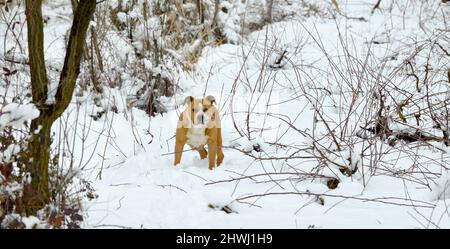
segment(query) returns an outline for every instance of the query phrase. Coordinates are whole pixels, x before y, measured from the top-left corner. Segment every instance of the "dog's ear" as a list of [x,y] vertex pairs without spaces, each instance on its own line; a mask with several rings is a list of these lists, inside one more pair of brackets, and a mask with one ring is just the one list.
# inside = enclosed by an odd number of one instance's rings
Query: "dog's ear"
[[191,103],[196,99],[192,96],[187,96],[185,99],[184,104],[186,105]]
[[210,95],[204,98],[211,103],[211,105],[215,103],[216,103],[216,101],[214,97]]

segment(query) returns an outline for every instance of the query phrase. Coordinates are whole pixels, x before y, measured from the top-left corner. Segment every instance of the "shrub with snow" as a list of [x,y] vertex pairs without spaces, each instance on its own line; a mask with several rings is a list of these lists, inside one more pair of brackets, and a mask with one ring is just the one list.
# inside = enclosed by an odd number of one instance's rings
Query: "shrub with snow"
[[443,200],[450,199],[450,171],[448,170],[444,170],[441,175],[436,181],[432,192],[433,194],[433,198],[436,200]]
[[0,111],[0,132],[7,126],[21,126],[25,121],[29,121],[39,116],[39,111],[34,104],[29,103],[27,104],[11,103],[2,107]]

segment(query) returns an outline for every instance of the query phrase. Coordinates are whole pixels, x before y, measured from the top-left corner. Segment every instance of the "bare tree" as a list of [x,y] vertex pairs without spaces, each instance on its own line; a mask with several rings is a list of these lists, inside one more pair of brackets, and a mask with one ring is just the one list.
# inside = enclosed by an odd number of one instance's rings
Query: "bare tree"
[[40,111],[39,117],[32,121],[30,129],[32,136],[28,148],[33,159],[26,168],[31,175],[31,184],[24,194],[25,209],[27,213],[34,213],[48,203],[50,199],[50,193],[48,185],[48,174],[49,156],[51,141],[51,129],[52,125],[66,109],[70,103],[80,69],[80,63],[84,47],[87,29],[96,7],[96,1],[88,0],[80,0],[74,12],[74,17],[67,48],[63,68],[60,75],[59,83],[53,103],[49,103],[48,81],[45,63],[44,50],[44,38],[42,8],[42,0],[26,0],[26,16],[28,32],[28,39],[29,61],[31,77],[32,99],[34,103]]

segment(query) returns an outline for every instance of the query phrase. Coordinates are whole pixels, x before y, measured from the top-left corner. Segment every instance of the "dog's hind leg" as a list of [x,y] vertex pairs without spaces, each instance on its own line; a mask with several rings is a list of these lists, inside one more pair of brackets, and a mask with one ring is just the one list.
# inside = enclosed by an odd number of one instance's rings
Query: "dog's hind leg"
[[208,153],[204,146],[201,146],[196,148],[191,145],[190,146],[192,150],[194,150],[198,151],[200,156],[200,159],[205,159],[207,157]]
[[206,149],[205,150],[204,146],[202,146],[196,150],[199,152],[200,158],[200,159],[204,159],[206,158],[208,153]]

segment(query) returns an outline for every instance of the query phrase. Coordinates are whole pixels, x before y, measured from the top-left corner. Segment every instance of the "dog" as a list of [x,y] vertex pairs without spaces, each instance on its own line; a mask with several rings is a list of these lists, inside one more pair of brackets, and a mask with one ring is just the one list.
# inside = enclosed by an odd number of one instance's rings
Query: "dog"
[[[222,149],[222,140],[220,118],[218,111],[214,104],[216,103],[214,96],[208,96],[198,99],[192,96],[186,97],[184,102],[186,109],[179,116],[176,132],[175,155],[174,164],[175,166],[180,163],[184,146],[187,144],[194,150],[198,151],[201,159],[209,158],[209,169],[212,170],[216,165],[219,166],[223,163],[224,155]],[[207,144],[208,151],[204,148]]]

